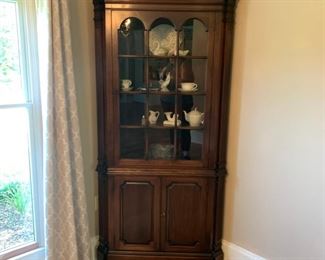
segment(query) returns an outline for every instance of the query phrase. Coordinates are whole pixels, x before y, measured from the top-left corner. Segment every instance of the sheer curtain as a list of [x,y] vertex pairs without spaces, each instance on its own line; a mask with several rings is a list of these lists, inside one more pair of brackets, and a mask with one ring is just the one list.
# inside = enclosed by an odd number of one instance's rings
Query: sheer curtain
[[38,25],[41,81],[44,128],[44,160],[45,194],[46,249],[47,259],[52,260],[90,260],[90,244],[85,193],[84,173],[77,104],[76,99],[76,93],[71,46],[71,39],[68,0],[36,0],[38,9]]

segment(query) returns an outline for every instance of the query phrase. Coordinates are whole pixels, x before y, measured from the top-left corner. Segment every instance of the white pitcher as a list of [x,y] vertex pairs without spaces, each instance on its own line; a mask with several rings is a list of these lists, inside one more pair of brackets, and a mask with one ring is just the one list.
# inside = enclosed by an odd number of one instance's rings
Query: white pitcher
[[160,114],[160,112],[159,111],[155,111],[149,110],[149,115],[148,120],[150,124],[156,124],[159,116]]
[[121,81],[122,85],[122,89],[124,90],[128,90],[132,84],[132,81],[128,79],[122,79]]

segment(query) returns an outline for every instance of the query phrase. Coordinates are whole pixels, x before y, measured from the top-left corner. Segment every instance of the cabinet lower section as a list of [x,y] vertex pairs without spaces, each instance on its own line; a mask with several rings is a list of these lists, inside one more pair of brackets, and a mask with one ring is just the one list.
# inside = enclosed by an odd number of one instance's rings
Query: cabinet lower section
[[107,248],[99,259],[123,259],[127,260],[136,259],[185,259],[192,260],[207,259],[222,259],[222,250],[216,247],[215,224],[215,217],[218,189],[218,178],[209,172],[206,176],[182,175],[175,176],[166,174],[160,175],[156,173],[151,175],[147,173],[143,175],[139,172],[135,173],[108,173],[107,192],[108,197],[104,203],[108,206],[107,218],[108,222],[108,231],[102,233],[108,236],[100,238],[107,242]]

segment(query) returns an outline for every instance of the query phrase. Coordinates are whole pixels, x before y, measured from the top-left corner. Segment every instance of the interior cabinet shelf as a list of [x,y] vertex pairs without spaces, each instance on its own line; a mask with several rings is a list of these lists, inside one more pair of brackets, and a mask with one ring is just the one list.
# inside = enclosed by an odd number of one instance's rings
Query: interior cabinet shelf
[[126,91],[121,90],[115,94],[131,95],[147,94],[147,91],[141,90],[132,90]]
[[159,91],[153,90],[149,90],[149,94],[152,95],[164,95],[162,96],[176,95],[176,92],[174,91],[170,91],[166,92],[162,91],[157,90]]
[[[125,91],[121,90],[116,94],[133,95],[145,94],[156,95],[176,95],[176,92],[174,91],[165,92],[161,91],[156,91],[149,90],[149,92],[142,90],[133,90]],[[177,94],[180,95],[189,95],[198,96],[202,96],[206,95],[206,92],[204,91],[195,91],[197,92],[189,91],[177,91]]]
[[193,130],[202,130],[205,128],[204,125],[196,126],[198,127],[188,126],[173,126],[175,125],[168,126],[161,124],[153,124],[151,125],[149,124],[144,126],[140,125],[120,125],[120,128],[127,129],[144,129],[148,128],[155,129],[176,129]]
[[145,126],[139,125],[120,125],[120,128],[125,129],[138,129],[147,128]]
[[189,95],[198,96],[202,96],[206,95],[206,92],[204,91],[195,91],[197,92],[189,91],[178,91],[178,93],[177,91],[178,95]]
[[172,56],[168,56],[150,55],[141,55],[123,54],[119,54],[118,57],[121,58],[131,58],[129,59],[135,58],[139,58],[162,59],[177,59],[175,58],[182,59],[208,59],[208,57],[206,56],[193,56],[189,55],[183,56],[178,56],[174,55]]
[[147,55],[139,55],[125,54],[119,54],[118,57],[121,58],[146,58],[149,56]]
[[196,127],[190,126],[181,126],[177,127],[178,129],[191,130],[201,130],[205,129],[204,125],[201,125]]
[[179,59],[208,59],[208,57],[206,56],[195,56],[187,55],[185,56],[178,56]]

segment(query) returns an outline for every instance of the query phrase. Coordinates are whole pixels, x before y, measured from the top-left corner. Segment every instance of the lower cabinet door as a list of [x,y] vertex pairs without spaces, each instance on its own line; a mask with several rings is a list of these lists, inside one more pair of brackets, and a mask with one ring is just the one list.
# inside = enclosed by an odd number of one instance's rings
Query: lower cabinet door
[[212,219],[213,205],[213,196],[214,190],[213,179],[205,178],[171,178],[162,178],[162,230],[161,238],[163,251],[182,252],[205,252],[209,251],[211,239],[211,233],[213,229]]
[[120,250],[154,251],[159,249],[160,209],[160,179],[156,177],[116,176],[114,178],[113,198],[112,202],[113,210],[112,228],[114,229],[114,245],[115,249]]

